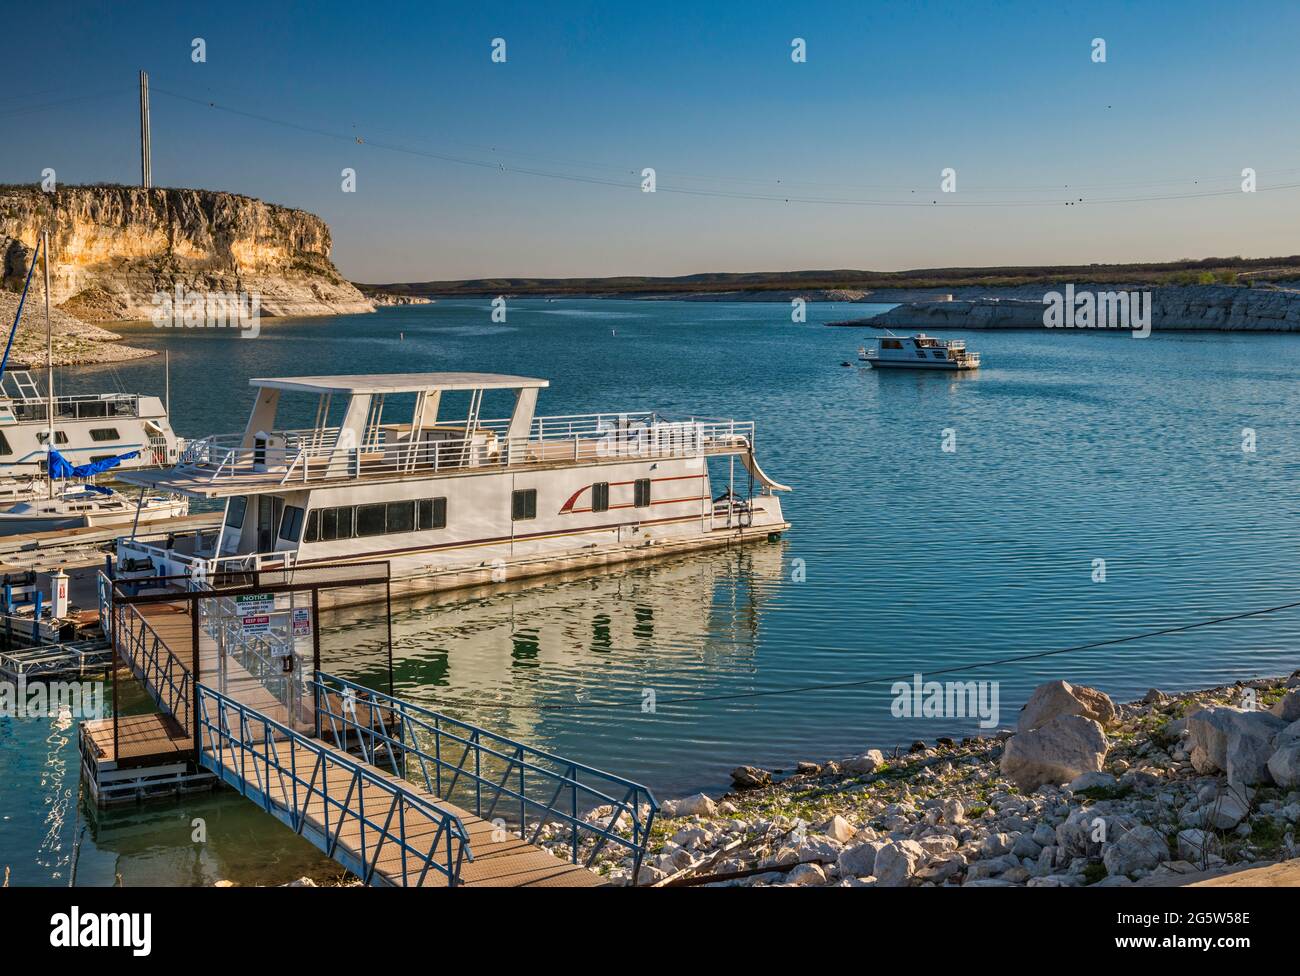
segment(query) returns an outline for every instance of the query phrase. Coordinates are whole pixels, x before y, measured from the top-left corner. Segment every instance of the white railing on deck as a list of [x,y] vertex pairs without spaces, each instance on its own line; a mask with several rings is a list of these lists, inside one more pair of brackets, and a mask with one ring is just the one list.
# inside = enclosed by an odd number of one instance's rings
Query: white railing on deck
[[281,485],[318,480],[393,476],[416,472],[435,473],[468,468],[521,468],[545,463],[593,461],[633,457],[688,457],[723,448],[747,449],[753,444],[754,424],[750,421],[696,417],[670,422],[652,413],[578,415],[535,418],[528,437],[507,438],[509,420],[481,421],[469,436],[453,437],[460,428],[443,424],[423,431],[419,440],[392,436],[410,431],[382,427],[368,431],[361,447],[340,445],[338,428],[271,432],[264,445],[242,447],[242,435],[211,436],[188,444],[179,466],[212,482],[253,475],[275,476]]

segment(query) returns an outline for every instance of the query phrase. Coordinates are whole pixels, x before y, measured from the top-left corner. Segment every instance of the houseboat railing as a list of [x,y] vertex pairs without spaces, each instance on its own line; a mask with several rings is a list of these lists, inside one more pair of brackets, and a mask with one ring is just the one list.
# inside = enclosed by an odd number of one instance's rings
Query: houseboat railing
[[540,418],[533,435],[509,439],[492,426],[479,426],[463,437],[436,436],[456,433],[458,429],[441,425],[415,440],[402,438],[400,431],[379,427],[380,437],[363,437],[364,447],[344,446],[336,430],[324,430],[324,437],[313,437],[317,432],[289,431],[272,433],[251,446],[244,446],[242,435],[213,436],[189,443],[182,455],[180,467],[213,482],[254,475],[273,477],[282,485],[316,480],[395,476],[415,471],[438,472],[467,468],[524,468],[545,463],[635,457],[659,458],[695,456],[716,448],[747,449],[754,443],[754,422],[719,419],[645,422],[627,419],[628,415],[593,415],[571,418]]
[[[473,859],[468,832],[460,818],[339,752],[272,719],[201,683],[199,687],[199,762],[299,834],[313,833],[324,853],[341,861],[366,884],[385,883],[406,887],[423,885],[431,871],[443,876],[450,887],[459,884],[462,863]],[[381,858],[386,865],[397,865],[378,873]]]
[[[107,394],[102,396],[92,395],[57,396],[54,401],[54,415],[56,419],[91,419],[139,416],[139,396],[131,394]],[[48,415],[48,400],[17,397],[10,402],[15,419],[21,422],[45,421]]]
[[558,825],[571,862],[589,867],[607,844],[622,848],[633,858],[633,879],[638,875],[658,806],[651,792],[640,784],[540,750],[373,689],[318,671],[312,684],[319,737],[341,749],[355,749],[366,762],[424,787],[426,791],[473,812],[477,817],[507,826],[528,843],[537,844],[548,824]]

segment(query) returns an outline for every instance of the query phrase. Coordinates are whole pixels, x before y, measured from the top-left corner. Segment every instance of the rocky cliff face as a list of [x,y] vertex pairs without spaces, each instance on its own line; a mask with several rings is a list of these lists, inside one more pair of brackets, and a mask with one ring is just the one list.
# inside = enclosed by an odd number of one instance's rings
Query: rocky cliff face
[[0,282],[7,291],[19,289],[42,227],[51,229],[51,294],[53,302],[84,321],[149,319],[156,309],[155,295],[176,296],[178,287],[187,293],[238,292],[260,297],[260,313],[265,316],[326,315],[373,311],[375,306],[337,272],[330,259],[331,235],[326,223],[312,214],[229,193],[200,190],[95,186],[65,187],[50,195],[33,186],[0,187]]
[[[1076,284],[1076,295],[1087,291],[1095,295],[1122,290],[1151,292],[1151,328],[1161,330],[1300,331],[1300,290],[1209,285],[1155,287]],[[856,323],[877,326],[929,329],[1025,329],[1044,328],[1044,291],[1064,292],[1064,286],[1037,290],[1037,297],[991,297],[966,300],[912,302]]]

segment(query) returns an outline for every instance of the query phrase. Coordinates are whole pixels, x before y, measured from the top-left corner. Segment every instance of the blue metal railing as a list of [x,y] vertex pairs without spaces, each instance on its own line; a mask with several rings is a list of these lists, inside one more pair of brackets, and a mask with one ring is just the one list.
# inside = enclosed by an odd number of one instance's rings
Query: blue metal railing
[[[341,749],[355,748],[366,762],[423,786],[429,793],[473,812],[478,817],[511,825],[519,837],[535,845],[549,822],[567,825],[570,862],[590,867],[608,843],[626,849],[633,859],[632,879],[638,875],[658,805],[647,787],[585,765],[550,754],[442,714],[320,671],[312,685],[316,711],[317,736]],[[609,807],[609,813],[586,819],[594,808]]]
[[[460,818],[321,743],[291,729],[201,683],[199,687],[199,762],[358,876],[367,885],[379,882],[405,887],[423,885],[431,870],[443,876],[451,887],[459,884],[462,861],[473,859],[467,832]],[[381,857],[390,866],[380,871]],[[429,838],[429,825],[436,827]]]
[[141,682],[152,700],[162,709],[173,717],[188,736],[193,734],[191,720],[192,700],[190,667],[178,659],[135,607],[118,603],[110,608],[113,618],[112,640],[116,642],[117,650]]

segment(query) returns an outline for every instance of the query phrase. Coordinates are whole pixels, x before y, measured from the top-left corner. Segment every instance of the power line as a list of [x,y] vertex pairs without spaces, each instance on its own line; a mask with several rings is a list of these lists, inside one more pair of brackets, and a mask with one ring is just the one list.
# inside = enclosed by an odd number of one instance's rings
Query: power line
[[[838,206],[931,208],[947,207],[1003,208],[1087,206],[1197,199],[1241,193],[1240,187],[1159,194],[1090,199],[1080,197],[1037,200],[978,201],[966,202],[948,199],[953,194],[925,192],[920,199],[889,200],[805,196],[658,184],[655,192],[726,199]],[[173,98],[248,119],[374,149],[489,170],[590,185],[606,186],[640,192],[639,171],[601,164],[577,164],[629,173],[632,179],[618,179],[523,166],[367,139],[356,135],[239,109],[207,99],[198,98],[154,86],[153,90]],[[1075,192],[1085,186],[1054,186],[1011,188],[991,188],[967,192]],[[765,181],[734,177],[682,176],[676,179],[761,184]],[[1256,192],[1300,189],[1300,181],[1256,187]],[[1178,181],[1154,181],[1115,184],[1111,188],[1176,185]],[[522,156],[529,155],[487,146],[486,151]],[[845,184],[792,183],[788,185],[841,186]],[[915,195],[917,188],[893,187]],[[1221,175],[1206,180],[1210,182],[1229,179]],[[1300,170],[1290,170],[1278,175],[1292,175]],[[1106,187],[1106,184],[1088,184],[1092,187]]]
[[[1006,657],[921,672],[929,676],[946,675],[1109,647],[1264,615],[1300,607],[1299,601],[1142,633],[1050,650]],[[820,691],[844,690],[878,684],[911,680],[918,671],[914,669],[906,674],[883,675],[832,683],[816,684],[769,690],[716,695],[688,696],[656,700],[656,705],[690,704],[766,698]],[[589,709],[641,708],[640,698],[621,702],[565,703],[525,705],[478,699],[438,699],[439,706],[450,705],[471,708],[490,708],[533,711],[569,711]]]

